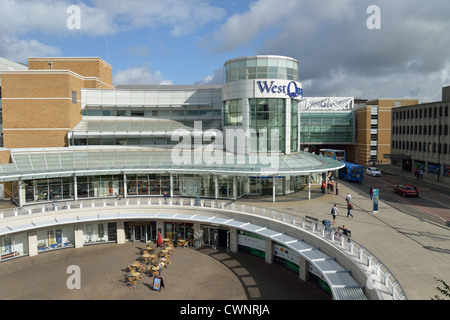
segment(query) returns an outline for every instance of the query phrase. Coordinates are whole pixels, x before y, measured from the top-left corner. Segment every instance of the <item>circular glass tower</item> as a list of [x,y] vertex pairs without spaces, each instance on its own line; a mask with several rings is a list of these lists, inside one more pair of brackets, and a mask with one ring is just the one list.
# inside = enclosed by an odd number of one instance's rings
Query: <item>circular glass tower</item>
[[[298,79],[298,61],[290,57],[266,55],[243,57],[230,60],[224,64],[224,84],[222,92],[223,108],[223,124],[228,151],[248,154],[258,152],[290,154],[299,150],[299,122],[298,103],[302,97],[302,87]],[[245,143],[241,137],[246,137]]]

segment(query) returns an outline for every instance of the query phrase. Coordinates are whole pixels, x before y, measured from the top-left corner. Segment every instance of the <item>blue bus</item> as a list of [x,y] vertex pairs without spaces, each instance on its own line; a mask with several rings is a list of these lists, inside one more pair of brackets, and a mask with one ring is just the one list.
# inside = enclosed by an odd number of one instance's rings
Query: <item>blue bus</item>
[[351,181],[363,181],[364,172],[364,168],[362,165],[358,165],[353,163],[345,162],[341,162],[346,166],[340,169],[339,170],[339,178],[344,180]]
[[319,151],[319,155],[335,160],[341,161],[345,161],[346,157],[345,152],[345,150],[329,149],[320,149]]

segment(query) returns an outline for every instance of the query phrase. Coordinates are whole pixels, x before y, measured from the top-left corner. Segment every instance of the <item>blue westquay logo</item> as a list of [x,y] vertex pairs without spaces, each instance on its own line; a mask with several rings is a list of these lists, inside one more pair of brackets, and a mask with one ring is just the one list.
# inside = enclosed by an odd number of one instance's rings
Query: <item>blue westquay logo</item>
[[267,92],[268,93],[279,94],[283,93],[287,95],[291,98],[296,98],[300,96],[301,98],[302,94],[302,88],[298,87],[297,83],[295,81],[291,81],[289,84],[285,85],[278,85],[274,84],[275,82],[276,81],[271,81],[269,85],[267,81],[256,81],[257,84],[261,93]]

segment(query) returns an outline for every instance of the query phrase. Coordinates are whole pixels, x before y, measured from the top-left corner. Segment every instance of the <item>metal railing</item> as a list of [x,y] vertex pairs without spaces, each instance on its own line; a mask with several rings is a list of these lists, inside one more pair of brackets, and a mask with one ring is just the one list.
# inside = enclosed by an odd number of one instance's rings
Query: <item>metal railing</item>
[[137,197],[135,198],[123,198],[119,200],[114,198],[71,201],[66,201],[31,205],[1,210],[0,213],[0,223],[10,217],[15,217],[25,215],[30,215],[53,211],[88,208],[108,207],[117,206],[182,206],[208,208],[236,213],[244,213],[262,217],[285,223],[309,233],[313,234],[323,239],[348,256],[358,265],[362,267],[366,272],[367,280],[366,284],[379,288],[382,286],[386,288],[394,300],[402,300],[407,299],[406,293],[395,276],[384,263],[369,250],[352,238],[333,228],[324,224],[319,221],[315,221],[306,216],[304,217],[272,209],[245,204],[224,200],[220,200],[191,198]]

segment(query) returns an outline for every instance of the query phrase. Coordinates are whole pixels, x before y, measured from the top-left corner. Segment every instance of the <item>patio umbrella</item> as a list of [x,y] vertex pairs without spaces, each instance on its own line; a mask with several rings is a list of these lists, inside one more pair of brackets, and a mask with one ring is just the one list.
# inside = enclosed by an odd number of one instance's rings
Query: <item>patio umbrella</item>
[[157,244],[157,247],[160,247],[163,242],[162,236],[161,236],[160,232],[158,232],[156,244]]

